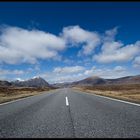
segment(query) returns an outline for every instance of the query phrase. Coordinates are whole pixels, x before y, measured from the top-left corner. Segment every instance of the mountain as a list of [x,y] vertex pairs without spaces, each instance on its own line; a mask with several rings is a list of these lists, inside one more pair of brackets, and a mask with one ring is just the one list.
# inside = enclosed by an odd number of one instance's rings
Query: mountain
[[123,77],[115,79],[105,79],[107,80],[109,84],[140,84],[140,75],[136,75],[138,76],[131,76]]
[[124,77],[113,79],[106,79],[95,76],[86,78],[82,80],[75,82],[73,82],[69,85],[74,86],[88,86],[101,85],[105,85],[114,84],[112,85],[119,84],[140,84],[140,75],[136,75],[138,76],[130,76]]
[[43,78],[39,77],[36,77],[28,80],[22,81],[17,80],[12,82],[12,85],[20,87],[49,87],[51,86],[47,83],[49,82],[46,82]]
[[3,86],[9,86],[26,87],[52,87],[61,88],[65,87],[82,86],[86,86],[103,85],[108,85],[113,84],[111,85],[120,84],[140,84],[140,75],[135,75],[137,76],[130,76],[124,77],[113,79],[106,79],[95,76],[89,77],[79,81],[68,83],[70,82],[64,83],[59,83],[51,84],[51,85],[42,78],[41,77],[37,77],[27,80],[23,81],[17,80],[12,82],[4,81],[0,80],[0,84],[1,88]]
[[0,86],[11,86],[12,84],[10,82],[6,81],[4,81],[0,80]]
[[93,77],[89,77],[85,79],[78,81],[73,82],[61,83],[57,83],[53,84],[53,86],[59,88],[68,87],[72,87],[77,85],[84,86],[91,86],[101,84],[105,84],[106,82],[106,80],[102,78],[95,76],[91,76]]
[[81,85],[88,86],[97,85],[102,84],[106,84],[107,81],[105,79],[95,76],[91,76],[93,77],[89,77],[85,79],[75,82],[72,83],[72,85],[80,85],[83,86]]
[[63,83],[57,83],[51,84],[53,87],[58,88],[71,87],[71,84],[73,83],[69,82],[65,82]]

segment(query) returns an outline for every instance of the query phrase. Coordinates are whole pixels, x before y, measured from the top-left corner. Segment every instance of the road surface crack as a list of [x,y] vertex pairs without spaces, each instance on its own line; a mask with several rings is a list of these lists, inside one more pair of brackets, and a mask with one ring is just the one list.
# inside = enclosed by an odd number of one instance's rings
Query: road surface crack
[[74,123],[71,113],[70,106],[68,106],[68,108],[70,119],[72,126],[73,138],[75,138],[75,133],[74,125],[73,121]]

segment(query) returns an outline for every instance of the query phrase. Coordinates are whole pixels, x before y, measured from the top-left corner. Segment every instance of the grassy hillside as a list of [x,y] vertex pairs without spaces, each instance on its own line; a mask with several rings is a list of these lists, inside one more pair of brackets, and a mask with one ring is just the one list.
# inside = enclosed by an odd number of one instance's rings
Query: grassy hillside
[[121,99],[134,102],[139,103],[140,103],[140,84],[128,84],[122,85],[122,84],[120,85],[104,85],[88,86],[81,86],[73,87],[76,89],[88,92],[93,94],[104,95],[102,96],[107,96],[119,99]]
[[24,87],[0,87],[0,103],[1,103],[9,101],[16,99],[30,96],[40,94],[44,91],[48,91],[52,89],[53,88],[44,87],[46,88],[35,88],[29,87],[31,88],[27,87],[28,88]]

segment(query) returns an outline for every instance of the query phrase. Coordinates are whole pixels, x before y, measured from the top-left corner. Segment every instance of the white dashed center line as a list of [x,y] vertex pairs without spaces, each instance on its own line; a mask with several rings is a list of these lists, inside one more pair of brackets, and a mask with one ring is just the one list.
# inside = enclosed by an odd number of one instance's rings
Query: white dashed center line
[[65,99],[66,97],[66,106],[69,106],[68,97],[66,95]]

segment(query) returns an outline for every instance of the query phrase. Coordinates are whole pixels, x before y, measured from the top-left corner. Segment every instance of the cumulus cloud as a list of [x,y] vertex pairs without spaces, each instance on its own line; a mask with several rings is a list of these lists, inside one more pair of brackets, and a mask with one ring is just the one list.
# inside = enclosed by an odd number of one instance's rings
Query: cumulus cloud
[[67,66],[65,67],[56,67],[53,71],[54,73],[58,73],[61,74],[59,73],[63,74],[67,74],[68,72],[68,74],[72,73],[76,73],[80,72],[84,70],[84,67],[80,66],[68,66],[70,67]]
[[85,67],[81,66],[67,66],[63,67],[58,67],[54,68],[52,72],[47,72],[39,75],[37,75],[42,77],[44,78],[50,83],[57,83],[61,82],[59,83],[66,82],[71,82],[76,80],[80,80],[81,79],[83,75],[82,76],[83,71],[84,73]]
[[0,41],[0,62],[3,62],[11,64],[22,63],[34,63],[39,59],[47,59],[59,56],[58,53],[60,51],[64,50],[66,46],[65,47],[65,43],[64,39],[61,38],[52,34],[43,31],[35,30],[28,30],[16,27],[5,27],[5,28],[1,30]]
[[[42,59],[44,60],[49,59],[60,60],[63,58],[60,54],[60,52],[68,48],[69,45],[74,47],[76,46],[81,47],[79,50],[78,55],[82,56],[83,55],[93,55],[92,58],[96,61],[101,63],[122,62],[128,61],[134,59],[134,58],[140,51],[140,41],[135,42],[137,43],[125,45],[120,41],[115,41],[115,35],[116,37],[118,27],[116,27],[110,30],[105,31],[104,35],[102,35],[96,32],[86,30],[77,25],[78,26],[72,26],[64,27],[62,31],[59,36],[46,32],[38,30],[32,29],[34,30],[29,30],[17,27],[13,27],[7,26],[3,28],[0,29],[1,34],[0,35],[0,63],[16,64],[19,63],[29,63],[34,64],[39,61],[38,60]],[[100,46],[101,44],[101,50],[97,53],[99,54],[94,54],[94,52],[95,48]]]
[[103,46],[104,49],[102,49],[102,52],[94,56],[93,55],[93,59],[97,61],[98,62],[104,63],[117,62],[125,62],[133,59],[140,51],[140,43],[139,41],[134,44],[132,44],[121,47],[122,45],[122,43],[116,42],[105,43]]
[[23,70],[10,70],[4,69],[0,69],[0,75],[12,75],[10,74],[14,75],[12,74],[16,75],[20,75],[25,73],[24,72]]
[[64,69],[67,67],[61,67],[58,69],[56,68],[52,71],[54,72],[48,72],[41,75],[38,75],[44,78],[50,83],[56,83],[71,82],[81,80],[88,77],[93,76],[97,76],[103,78],[109,78],[107,79],[117,78],[130,75],[133,75],[133,73],[129,72],[125,67],[121,66],[116,66],[113,68],[108,68],[102,67],[104,68],[98,68],[94,66],[90,67],[92,68],[88,68],[84,67],[80,69],[82,70],[78,70],[70,71],[70,66],[68,71],[68,69]]
[[96,72],[96,67],[94,66],[90,69],[88,69],[84,71],[84,75],[89,76],[93,74],[94,74],[95,70]]
[[[94,67],[88,69],[83,66],[88,66],[92,63],[91,56],[96,62],[103,63],[121,62],[125,62],[133,60],[133,66],[140,66],[140,56],[138,56],[140,52],[140,41],[136,41],[135,43],[131,44],[124,44],[120,41],[116,41],[115,38],[118,31],[118,26],[110,30],[106,30],[104,34],[100,34],[94,31],[89,31],[84,29],[79,26],[72,26],[64,27],[62,31],[58,36],[47,32],[35,29],[29,30],[17,27],[6,26],[6,27],[0,29],[0,64],[6,63],[11,64],[18,64],[25,63],[38,64],[37,62],[41,59],[45,60],[50,59],[61,60],[62,57],[60,53],[69,47],[79,47],[78,51],[78,55],[85,56],[77,60],[75,64],[75,59],[70,58],[66,57],[63,61],[64,63],[69,64],[69,66],[59,67],[54,68],[54,71],[39,75],[45,77],[47,81],[56,82],[62,82],[79,80],[85,78],[89,76],[97,76],[105,78],[114,78],[129,75],[125,68],[121,66],[117,66],[113,69],[109,69],[105,68],[101,69]],[[14,74],[18,76],[24,74],[24,72],[19,70],[4,70],[0,69],[0,76],[3,77],[7,75]],[[36,65],[37,66],[29,71],[33,72],[32,70],[38,71],[38,73],[42,73],[40,67]],[[96,47],[98,51],[96,53]],[[70,66],[74,64],[75,66]]]
[[93,67],[90,69],[86,69],[83,74],[85,75],[85,77],[93,76],[97,76],[103,78],[109,78],[107,79],[112,78],[117,78],[130,75],[133,73],[131,73],[128,71],[127,71],[125,67],[119,66],[115,66],[115,67],[111,69],[112,68],[99,68]]
[[78,66],[70,66],[58,67],[54,68],[52,72],[47,72],[39,75],[37,75],[42,77],[44,78],[50,83],[56,83],[71,82],[76,80],[80,80],[83,75],[82,76],[83,71],[84,73],[85,67],[77,65]]
[[78,26],[67,26],[69,27],[65,27],[63,30],[63,31],[62,35],[63,37],[67,42],[67,44],[73,44],[71,45],[76,46],[80,44],[82,45],[82,48],[80,52],[79,51],[79,55],[83,54],[85,55],[89,55],[93,53],[93,51],[95,48],[96,47],[100,44],[100,37],[97,32],[92,32],[85,30]]
[[117,36],[118,31],[118,27],[113,27],[115,28],[105,31],[105,35],[103,37],[103,41],[105,42],[110,41],[108,42],[113,41],[114,41],[116,34]]
[[0,79],[3,80],[10,80],[11,76],[14,77],[16,77],[26,74],[26,72],[22,70],[15,69],[15,70],[4,69],[0,68]]
[[138,41],[133,44],[129,44],[125,45],[120,41],[115,41],[115,36],[117,33],[117,28],[114,28],[114,29],[106,31],[105,34],[101,48],[101,52],[100,52],[97,54],[93,56],[93,60],[94,60],[101,63],[105,63],[118,62],[124,62],[134,59],[135,56],[139,53],[140,53],[140,41]]
[[52,83],[58,83],[71,82],[79,80],[83,79],[82,78],[81,79],[82,75],[80,72],[79,74],[65,75],[66,76],[62,75],[61,75],[57,77],[53,77],[53,79],[49,79],[49,82]]
[[126,70],[124,67],[120,66],[116,66],[114,69],[114,71],[118,72],[122,72]]
[[133,66],[136,67],[140,67],[140,56],[138,56],[134,59],[133,64]]

